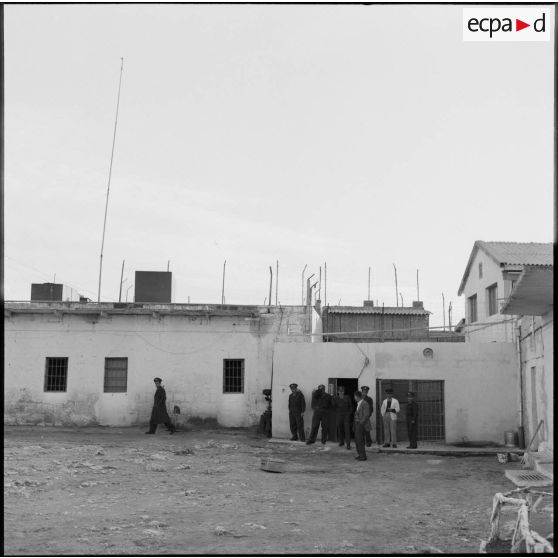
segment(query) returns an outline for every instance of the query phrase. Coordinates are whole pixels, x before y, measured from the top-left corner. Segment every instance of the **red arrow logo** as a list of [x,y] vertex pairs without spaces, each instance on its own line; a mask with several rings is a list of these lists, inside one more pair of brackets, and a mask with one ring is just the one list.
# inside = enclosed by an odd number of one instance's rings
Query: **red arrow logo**
[[524,29],[531,26],[529,25],[531,24],[526,23],[523,21],[519,19],[516,19],[516,31],[519,31]]

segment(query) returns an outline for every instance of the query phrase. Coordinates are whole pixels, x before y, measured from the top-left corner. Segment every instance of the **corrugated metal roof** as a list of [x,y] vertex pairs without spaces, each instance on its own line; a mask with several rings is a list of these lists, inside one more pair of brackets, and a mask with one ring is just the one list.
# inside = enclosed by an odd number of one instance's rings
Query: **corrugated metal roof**
[[491,242],[479,241],[479,246],[483,248],[488,254],[493,256],[500,264],[509,265],[553,265],[553,243],[528,243],[506,242]]
[[381,313],[392,315],[427,315],[431,313],[421,308],[405,307],[385,307],[383,308],[379,306],[373,307],[368,306],[364,307],[348,306],[331,306],[326,307],[328,314],[383,314]]
[[509,267],[522,267],[526,265],[544,265],[553,266],[553,243],[526,243],[485,241],[477,240],[474,244],[463,276],[458,291],[458,295],[462,294],[469,275],[472,263],[479,249],[481,249],[499,265],[504,268]]

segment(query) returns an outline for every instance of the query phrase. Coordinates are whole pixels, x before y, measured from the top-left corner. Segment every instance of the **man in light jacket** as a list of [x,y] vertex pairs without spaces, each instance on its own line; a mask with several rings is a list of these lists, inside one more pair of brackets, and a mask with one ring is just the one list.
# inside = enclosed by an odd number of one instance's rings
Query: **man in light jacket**
[[385,389],[386,397],[382,403],[381,410],[383,421],[384,442],[383,447],[389,447],[391,443],[392,448],[397,448],[396,430],[398,413],[400,412],[400,406],[398,400],[393,397],[393,389]]
[[358,454],[354,459],[361,461],[367,460],[365,448],[365,432],[370,430],[370,423],[369,419],[370,413],[368,405],[362,396],[362,392],[357,390],[354,395],[355,400],[357,403],[357,408],[354,416],[355,442]]

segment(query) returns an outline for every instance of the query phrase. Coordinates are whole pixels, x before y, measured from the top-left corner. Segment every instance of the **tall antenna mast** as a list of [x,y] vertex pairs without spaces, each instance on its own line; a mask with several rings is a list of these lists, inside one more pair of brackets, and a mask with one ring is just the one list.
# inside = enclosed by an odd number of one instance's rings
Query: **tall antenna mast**
[[98,294],[98,302],[100,305],[101,289],[102,267],[105,235],[107,216],[109,196],[111,179],[112,169],[114,154],[116,134],[118,118],[120,95],[123,70],[123,59],[121,56],[121,66],[118,91],[115,121],[111,154],[107,189],[106,202],[105,208],[103,229],[101,250],[100,259]]

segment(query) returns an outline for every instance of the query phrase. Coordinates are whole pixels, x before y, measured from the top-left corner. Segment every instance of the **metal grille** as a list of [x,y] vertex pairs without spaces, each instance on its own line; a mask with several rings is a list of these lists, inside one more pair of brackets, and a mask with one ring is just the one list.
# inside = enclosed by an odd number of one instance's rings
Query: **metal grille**
[[417,437],[418,441],[445,441],[444,390],[444,382],[437,380],[384,379],[378,379],[377,384],[377,400],[376,404],[377,434],[379,440],[383,438],[383,422],[380,411],[381,404],[385,396],[384,389],[389,388],[393,389],[395,399],[399,401],[401,410],[397,422],[397,439],[401,441],[408,440],[407,426],[406,422],[407,392],[414,390],[419,409],[418,428]]
[[511,470],[506,470],[504,475],[518,486],[529,486],[533,487],[538,486],[547,486],[553,484],[553,480],[550,478],[540,473],[533,471]]
[[429,441],[445,440],[445,424],[444,401],[444,381],[433,381],[422,380],[413,382],[419,407],[418,434],[418,440]]
[[223,359],[223,393],[244,393],[244,359]]
[[44,391],[53,391],[66,392],[68,361],[68,357],[46,357],[45,374]]
[[104,392],[127,392],[127,375],[128,361],[127,357],[119,358],[105,358],[104,387]]

